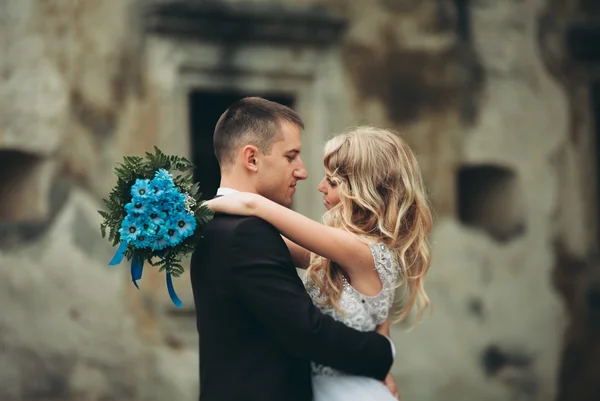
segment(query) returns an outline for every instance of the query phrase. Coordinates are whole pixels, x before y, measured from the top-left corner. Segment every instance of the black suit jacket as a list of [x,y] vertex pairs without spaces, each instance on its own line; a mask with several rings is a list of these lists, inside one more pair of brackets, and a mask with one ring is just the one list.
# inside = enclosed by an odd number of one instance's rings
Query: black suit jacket
[[293,265],[290,254],[278,231],[271,225],[259,218],[222,215],[216,216],[204,229],[202,242],[191,263],[191,279],[197,315],[197,324],[200,340],[200,401],[312,401],[310,360],[353,374],[367,376],[383,381],[393,362],[390,342],[386,338],[373,332],[367,333],[355,331],[323,314],[314,306]]

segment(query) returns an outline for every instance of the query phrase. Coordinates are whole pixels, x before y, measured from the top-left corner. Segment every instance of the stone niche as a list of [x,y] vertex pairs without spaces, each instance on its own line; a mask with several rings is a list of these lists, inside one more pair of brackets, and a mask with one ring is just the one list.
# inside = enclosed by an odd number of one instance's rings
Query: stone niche
[[[336,43],[345,29],[345,22],[319,8],[294,5],[170,1],[150,5],[143,9],[148,73],[159,100],[158,146],[166,152],[187,155],[197,167],[195,174],[205,198],[214,196],[220,180],[219,169],[213,151],[212,137],[215,123],[228,106],[236,100],[246,96],[260,96],[290,106],[300,113],[305,123],[302,157],[309,171],[314,171],[306,182],[300,183],[293,205],[293,209],[318,220],[323,212],[321,203],[316,201],[315,191],[322,168],[322,146],[332,131],[337,95],[334,83],[337,47]],[[197,346],[193,299],[188,279],[184,277],[174,283],[184,305],[182,309],[176,309],[170,305],[161,288],[154,298],[164,312],[159,316],[167,344],[175,348]]]
[[458,176],[458,194],[459,216],[462,223],[468,226],[482,230],[488,233],[491,237],[500,242],[506,242],[524,233],[526,229],[525,218],[524,202],[521,198],[521,190],[517,175],[511,169],[490,165],[480,165],[476,166],[467,166],[460,169]]
[[7,223],[30,222],[43,221],[49,216],[49,199],[48,195],[51,185],[52,171],[47,160],[40,156],[18,150],[0,149],[0,199],[0,222]]

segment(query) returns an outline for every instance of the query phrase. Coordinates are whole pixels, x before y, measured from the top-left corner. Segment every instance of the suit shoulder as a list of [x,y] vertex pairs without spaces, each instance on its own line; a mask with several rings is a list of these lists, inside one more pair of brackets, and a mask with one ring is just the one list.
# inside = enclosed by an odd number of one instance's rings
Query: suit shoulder
[[232,234],[241,233],[255,233],[258,235],[266,235],[279,236],[278,230],[272,225],[266,221],[257,217],[253,216],[219,215],[214,216],[213,222],[215,226],[225,229]]
[[216,215],[208,227],[207,225],[208,232],[204,232],[205,242],[204,247],[209,249],[216,247],[223,250],[222,246],[217,244],[226,244],[227,253],[233,254],[235,259],[241,255],[245,258],[252,260],[259,258],[264,258],[266,254],[272,257],[284,257],[289,258],[289,251],[278,230],[272,225],[266,221],[253,216]]
[[237,220],[236,223],[237,227],[244,228],[251,228],[272,230],[277,231],[273,225],[262,219],[258,217],[254,216],[237,216]]

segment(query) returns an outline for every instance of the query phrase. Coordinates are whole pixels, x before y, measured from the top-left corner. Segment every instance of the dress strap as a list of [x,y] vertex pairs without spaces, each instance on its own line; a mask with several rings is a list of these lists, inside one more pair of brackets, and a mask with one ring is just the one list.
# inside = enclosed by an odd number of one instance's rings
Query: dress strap
[[381,243],[377,243],[369,245],[374,260],[374,264],[384,288],[392,288],[396,286],[400,275],[400,270],[395,257],[386,245]]

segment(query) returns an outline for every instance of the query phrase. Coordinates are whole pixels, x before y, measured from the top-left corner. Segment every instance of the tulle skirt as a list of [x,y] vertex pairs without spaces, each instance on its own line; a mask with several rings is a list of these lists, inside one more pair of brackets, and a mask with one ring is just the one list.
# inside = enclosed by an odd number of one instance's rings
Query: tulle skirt
[[398,401],[383,383],[374,379],[365,377],[348,375],[333,376],[323,375],[314,375],[312,378],[314,396],[313,401]]

